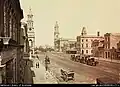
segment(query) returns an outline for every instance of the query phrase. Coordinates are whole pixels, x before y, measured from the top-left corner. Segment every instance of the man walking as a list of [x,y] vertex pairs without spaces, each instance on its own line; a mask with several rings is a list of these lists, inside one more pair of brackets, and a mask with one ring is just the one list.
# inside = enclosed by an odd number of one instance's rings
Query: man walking
[[48,58],[46,54],[45,61],[45,66],[46,72],[48,70],[48,66],[47,61],[48,63],[47,58]]

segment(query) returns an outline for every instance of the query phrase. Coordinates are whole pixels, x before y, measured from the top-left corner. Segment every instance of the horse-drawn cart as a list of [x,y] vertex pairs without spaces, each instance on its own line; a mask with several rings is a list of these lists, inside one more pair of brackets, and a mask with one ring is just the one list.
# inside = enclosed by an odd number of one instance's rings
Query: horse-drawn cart
[[61,69],[61,74],[64,81],[67,81],[71,79],[74,80],[74,71],[70,70],[65,70]]

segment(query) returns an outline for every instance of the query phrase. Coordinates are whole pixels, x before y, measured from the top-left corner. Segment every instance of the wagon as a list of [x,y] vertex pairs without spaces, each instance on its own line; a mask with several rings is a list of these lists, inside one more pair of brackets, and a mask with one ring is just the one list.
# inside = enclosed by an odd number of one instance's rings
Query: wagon
[[74,62],[75,58],[75,54],[71,54],[71,60],[73,60]]
[[98,63],[99,62],[94,59],[96,58],[91,57],[89,59],[88,57],[87,64],[87,65],[96,66]]
[[61,78],[62,77],[64,81],[67,81],[71,79],[74,80],[74,71],[70,70],[66,71],[66,70],[61,69],[61,76],[62,74]]

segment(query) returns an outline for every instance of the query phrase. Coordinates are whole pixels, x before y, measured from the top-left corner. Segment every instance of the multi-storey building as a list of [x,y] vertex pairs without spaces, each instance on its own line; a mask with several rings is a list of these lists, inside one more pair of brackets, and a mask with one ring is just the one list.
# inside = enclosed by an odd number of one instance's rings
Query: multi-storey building
[[120,59],[120,40],[117,44],[117,51],[116,49],[117,55],[117,59]]
[[23,17],[23,10],[21,9],[19,0],[0,0],[0,37],[2,37],[1,39],[1,43],[3,43],[1,47],[1,55],[2,59],[1,63],[6,65],[5,69],[6,73],[5,71],[5,77],[3,79],[3,83],[21,83],[20,70],[20,66],[19,62],[21,61],[23,54],[22,56],[23,50],[23,48],[24,46],[20,44],[20,36],[21,22],[20,22]]
[[[28,33],[27,31],[28,31],[28,28],[27,28],[27,23],[24,22],[22,22],[22,27],[21,27],[21,35],[22,37],[21,37],[21,44],[24,45],[24,49],[23,49],[24,51],[23,51],[23,60],[20,61],[20,65],[22,66],[20,68],[21,68],[21,73],[20,74],[21,75],[21,81],[22,81],[22,83],[27,83],[28,81],[26,77],[26,73],[28,73],[29,71],[27,71],[28,70],[27,68],[28,68],[29,65],[27,64],[32,61],[29,59],[30,54],[29,54],[29,41],[28,41],[28,34],[27,33]],[[27,77],[29,76],[29,75]],[[27,69],[27,70],[26,69]]]
[[103,39],[97,40],[95,39],[92,43],[93,54],[91,54],[95,57],[102,57],[103,59],[104,55],[104,37]]
[[104,35],[105,40],[104,47],[104,58],[108,58],[113,59],[118,58],[116,57],[117,55],[116,56],[117,43],[119,43],[120,39],[120,33],[107,33],[105,34]]
[[100,34],[101,33],[97,32],[97,36],[93,35],[87,35],[86,29],[84,26],[83,28],[80,36],[77,36],[77,47],[75,47],[79,50],[77,51],[80,51],[81,54],[90,55],[94,54],[93,53],[92,46],[92,41],[96,39],[97,40],[101,39],[104,37],[100,36]]

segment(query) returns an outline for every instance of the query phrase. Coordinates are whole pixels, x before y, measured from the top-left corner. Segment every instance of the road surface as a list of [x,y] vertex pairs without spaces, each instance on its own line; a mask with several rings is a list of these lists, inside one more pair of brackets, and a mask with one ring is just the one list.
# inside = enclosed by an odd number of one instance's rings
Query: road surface
[[[61,68],[68,69],[68,68],[72,69],[75,73],[75,81],[71,81],[68,83],[82,83],[80,84],[86,83],[88,84],[95,83],[96,78],[104,76],[106,76],[110,77],[115,80],[118,81],[118,75],[120,68],[119,69],[120,64],[110,63],[111,62],[100,61],[100,63],[96,66],[91,66],[77,62],[71,61],[69,57],[69,55],[54,53],[53,53],[47,52],[49,53],[45,53],[50,57],[51,63],[49,66],[52,71],[56,74],[56,76],[60,77],[60,70]],[[40,61],[44,61],[42,62],[44,63],[45,54],[43,53],[42,53],[38,55],[40,56],[39,57]]]

